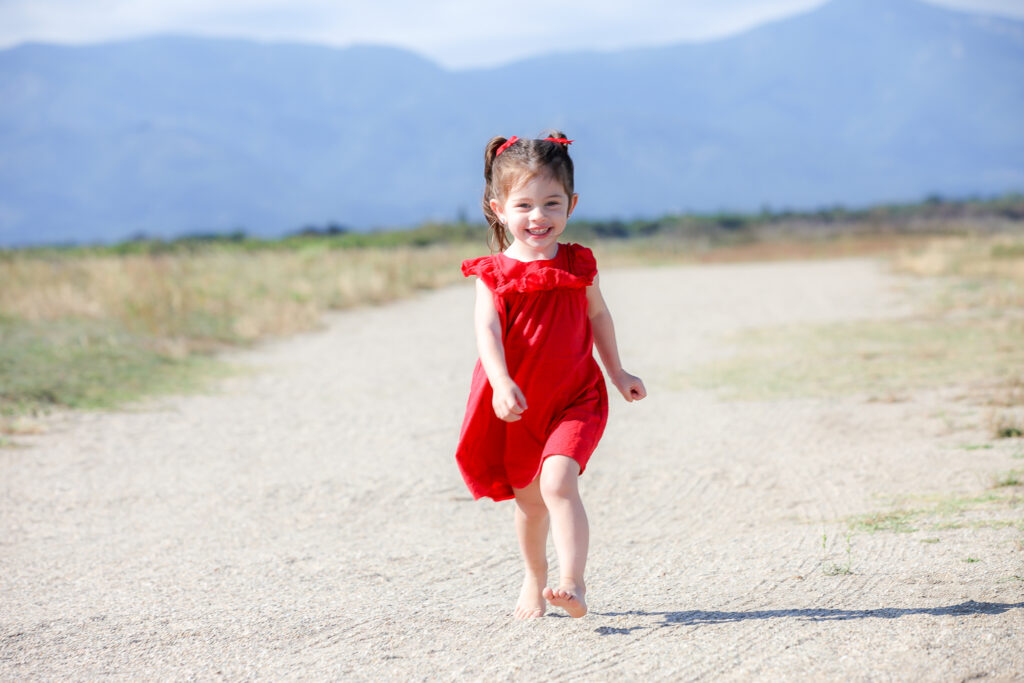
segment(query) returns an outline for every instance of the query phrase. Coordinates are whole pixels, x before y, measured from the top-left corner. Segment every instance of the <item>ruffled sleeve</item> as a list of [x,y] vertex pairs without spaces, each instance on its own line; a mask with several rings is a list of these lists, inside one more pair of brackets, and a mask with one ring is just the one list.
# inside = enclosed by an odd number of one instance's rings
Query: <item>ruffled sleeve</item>
[[587,286],[591,285],[597,273],[597,267],[596,260],[591,249],[575,243],[565,244],[568,254],[569,270],[578,277],[586,281]]
[[480,278],[489,289],[496,292],[503,280],[496,254],[464,260],[461,267],[464,277],[469,277],[475,275]]

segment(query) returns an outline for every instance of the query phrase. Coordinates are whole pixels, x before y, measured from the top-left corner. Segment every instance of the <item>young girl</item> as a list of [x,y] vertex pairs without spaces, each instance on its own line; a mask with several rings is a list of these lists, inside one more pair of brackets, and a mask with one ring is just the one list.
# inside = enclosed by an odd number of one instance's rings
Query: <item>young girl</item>
[[[542,617],[548,603],[562,608],[573,618],[586,614],[584,573],[590,530],[576,484],[604,429],[609,408],[604,380],[591,350],[595,343],[611,381],[628,402],[646,397],[643,381],[622,369],[611,318],[599,288],[596,263],[589,248],[557,241],[577,203],[568,140],[558,131],[543,139],[492,138],[485,151],[485,187],[483,208],[500,253],[465,261],[461,266],[465,276],[476,275],[475,328],[479,355],[455,459],[474,498],[515,499],[515,524],[526,575],[514,614],[519,619]],[[546,543],[550,526],[558,559],[560,578],[557,588],[549,588]]]

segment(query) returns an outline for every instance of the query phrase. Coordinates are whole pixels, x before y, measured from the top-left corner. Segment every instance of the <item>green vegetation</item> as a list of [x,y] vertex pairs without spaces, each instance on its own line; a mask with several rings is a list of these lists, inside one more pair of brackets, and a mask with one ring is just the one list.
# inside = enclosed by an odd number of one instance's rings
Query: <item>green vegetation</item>
[[755,241],[770,235],[777,239],[779,235],[788,233],[812,239],[851,233],[884,234],[921,232],[932,235],[938,232],[961,234],[991,224],[1024,220],[1024,194],[1008,194],[994,199],[948,200],[935,196],[918,203],[890,204],[858,209],[835,206],[812,211],[774,210],[768,207],[755,214],[729,213],[673,215],[651,220],[572,221],[571,228],[575,233],[587,239],[632,239],[665,236],[699,239],[712,237],[722,244]]
[[897,510],[884,513],[875,513],[859,516],[850,520],[850,524],[853,529],[870,533],[881,531],[889,531],[899,533],[910,533],[918,530],[909,523],[913,518],[923,513],[918,510]]
[[998,438],[1018,438],[1024,436],[1024,427],[1022,427],[1017,424],[1007,424],[1003,423],[996,427],[994,434]]
[[[964,528],[1014,528],[1024,531],[1024,517],[1020,515],[1024,500],[1013,491],[1006,492],[995,490],[986,493],[972,496],[954,495],[938,495],[907,497],[906,501],[917,504],[907,507],[897,507],[887,511],[855,516],[845,520],[852,530],[870,533],[884,532],[911,533],[924,529],[931,531]],[[937,542],[937,539],[923,539],[923,542]]]
[[1022,479],[1022,475],[1024,475],[1024,471],[1018,470],[1010,470],[1010,471],[999,476],[995,480],[993,484],[995,488],[1024,486],[1024,479]]
[[[703,245],[727,246],[795,239],[801,241],[826,242],[853,235],[873,236],[957,234],[962,235],[997,230],[1024,221],[1024,194],[1011,193],[996,198],[955,200],[933,196],[921,202],[879,205],[856,209],[834,206],[811,211],[765,208],[756,213],[671,214],[654,219],[618,220],[571,220],[567,229],[566,238],[590,243],[597,241],[645,241],[668,247],[685,241],[690,251]],[[247,235],[243,229],[223,234],[196,234],[169,240],[142,235],[114,245],[44,247],[16,250],[37,255],[68,252],[111,255],[140,254],[195,253],[218,247],[249,251],[418,247],[457,244],[479,245],[487,238],[484,223],[430,223],[409,229],[358,232],[337,224],[306,225],[283,239],[265,239]],[[995,258],[1018,258],[1021,247],[999,247]],[[0,259],[15,252],[0,249]]]
[[[849,575],[853,573],[852,568],[852,538],[850,533],[845,534],[845,562],[841,563],[830,562],[822,564],[822,573],[827,576],[832,576]],[[827,536],[824,532],[822,535],[822,551],[825,552],[827,548]]]
[[37,412],[41,408],[56,406],[76,408],[101,408],[114,406],[143,393],[189,389],[216,366],[202,356],[178,357],[149,348],[145,337],[103,322],[83,319],[29,322],[0,317],[0,374],[3,378],[3,387],[0,391],[0,415],[13,415]]

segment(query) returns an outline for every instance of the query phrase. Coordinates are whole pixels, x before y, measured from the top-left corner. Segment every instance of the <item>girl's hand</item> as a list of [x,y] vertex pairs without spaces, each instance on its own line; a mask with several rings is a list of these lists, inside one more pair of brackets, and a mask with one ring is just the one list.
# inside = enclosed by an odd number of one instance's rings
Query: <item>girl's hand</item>
[[528,408],[524,395],[514,381],[508,379],[507,381],[499,382],[497,386],[492,386],[493,393],[492,406],[497,417],[505,422],[513,422],[521,419],[520,415]]
[[623,370],[612,377],[613,383],[623,396],[627,402],[631,402],[645,398],[647,394],[645,387],[641,379]]

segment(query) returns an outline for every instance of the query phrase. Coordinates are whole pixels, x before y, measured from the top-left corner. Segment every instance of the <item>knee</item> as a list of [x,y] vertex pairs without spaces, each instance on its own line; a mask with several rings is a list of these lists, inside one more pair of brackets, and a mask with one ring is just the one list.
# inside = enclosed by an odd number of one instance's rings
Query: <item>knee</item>
[[542,498],[547,502],[554,502],[574,499],[578,497],[578,491],[576,477],[569,473],[564,473],[560,475],[546,476],[541,476],[540,489]]

